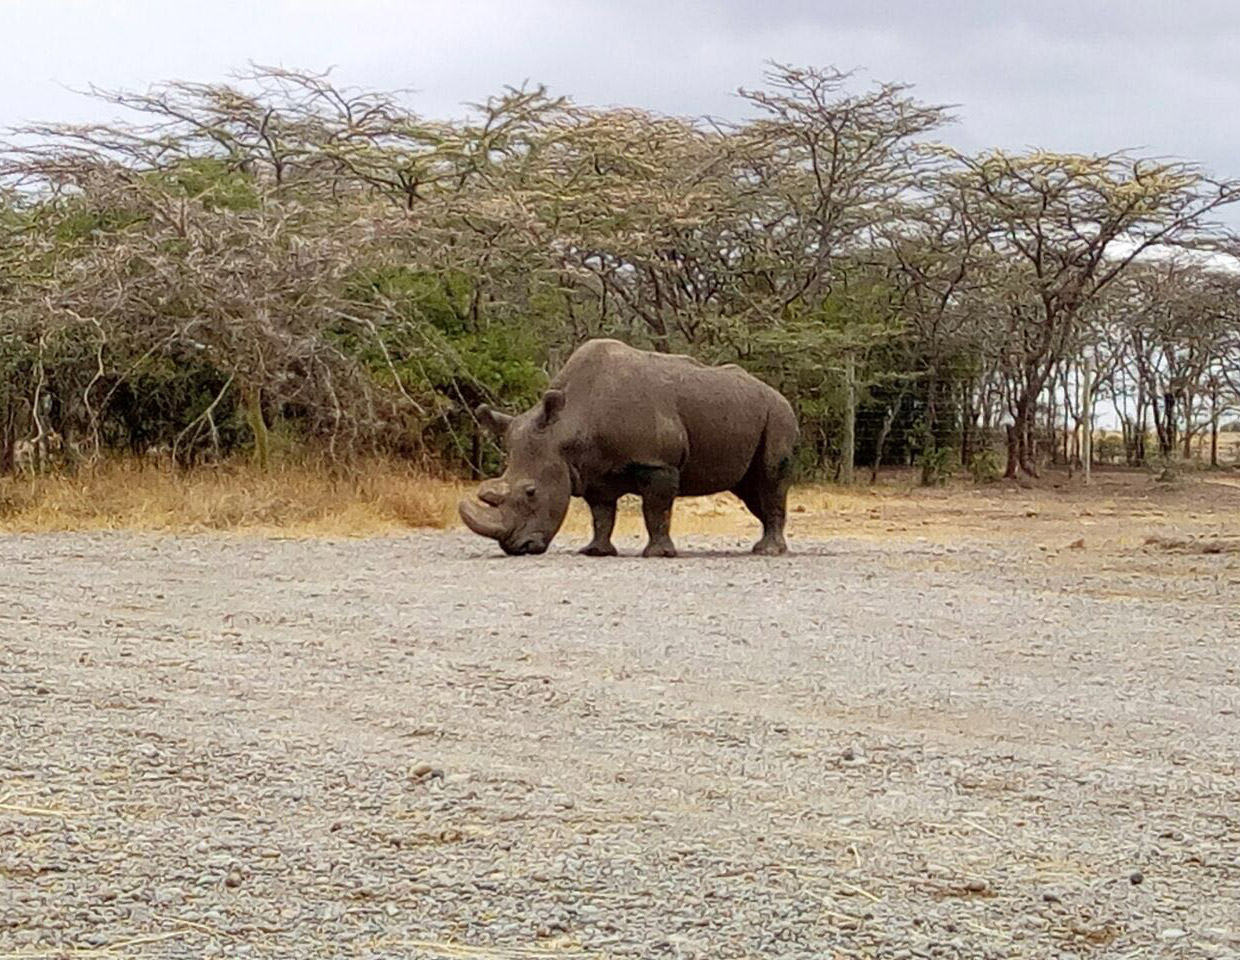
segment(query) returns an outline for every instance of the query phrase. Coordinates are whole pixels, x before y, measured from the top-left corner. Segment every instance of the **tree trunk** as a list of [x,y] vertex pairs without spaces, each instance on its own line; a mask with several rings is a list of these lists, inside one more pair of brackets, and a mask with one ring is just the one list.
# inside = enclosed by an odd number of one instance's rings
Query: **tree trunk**
[[[1014,416],[1015,440],[1015,462],[1017,468],[1028,476],[1037,478],[1038,474],[1035,461],[1036,447],[1035,435],[1036,423],[1036,392],[1026,391],[1017,402]],[[1014,478],[1017,474],[1012,465],[1012,440],[1009,438],[1009,471],[1007,475]]]
[[1052,375],[1047,391],[1047,413],[1046,422],[1050,460],[1052,465],[1058,465],[1059,461],[1058,412],[1058,406],[1056,398],[1055,382],[1057,378]]
[[926,381],[927,389],[927,400],[922,435],[922,467],[920,480],[921,486],[930,486],[934,481],[933,472],[934,454],[937,448],[937,401],[938,385],[937,372],[932,368]]
[[1068,368],[1065,364],[1062,374],[1063,400],[1063,411],[1062,426],[1063,430],[1062,443],[1062,461],[1071,468],[1074,462],[1074,448],[1075,432],[1071,424],[1071,409],[1070,394],[1071,386],[1068,374]]
[[1160,454],[1165,459],[1170,457],[1176,445],[1175,410],[1175,397],[1172,392],[1168,391],[1163,393],[1163,411],[1162,424],[1163,430],[1160,439]]
[[1193,418],[1195,414],[1195,407],[1192,401],[1192,394],[1186,391],[1181,400],[1181,407],[1184,415],[1185,423],[1183,438],[1183,456],[1186,461],[1190,461],[1192,457],[1192,445],[1196,435],[1193,424]]
[[13,472],[16,435],[16,407],[5,389],[0,387],[0,423],[0,477]]
[[845,407],[841,456],[841,482],[847,484],[854,482],[855,451],[856,401],[855,360],[852,354],[848,353],[845,358],[844,378],[845,382]]
[[1150,414],[1149,409],[1151,405],[1149,398],[1145,396],[1143,389],[1139,387],[1134,428],[1134,441],[1133,445],[1134,455],[1133,466],[1144,466],[1146,462],[1146,438]]
[[1092,363],[1087,359],[1084,364],[1082,375],[1080,410],[1081,419],[1080,436],[1080,455],[1083,483],[1088,485],[1091,480],[1093,453],[1092,446],[1093,398],[1093,374]]
[[892,426],[902,404],[905,392],[901,391],[894,403],[889,406],[886,412],[876,441],[875,454],[871,470],[870,480],[871,484],[876,483],[882,461],[885,444]]
[[1021,436],[1022,442],[1020,449],[1020,459],[1021,469],[1026,475],[1034,478],[1038,477],[1037,460],[1037,440],[1033,422],[1029,421]]
[[1149,408],[1153,421],[1154,429],[1160,452],[1165,454],[1166,442],[1166,432],[1163,421],[1163,408],[1162,401],[1155,395],[1149,399]]
[[244,392],[244,398],[247,420],[254,436],[254,462],[262,470],[266,470],[269,465],[269,431],[265,421],[262,406],[262,393],[260,387],[248,387]]
[[962,385],[961,447],[960,454],[961,465],[967,468],[971,465],[973,457],[973,440],[972,429],[974,425],[976,415],[973,392],[973,384],[971,380],[966,380]]
[[1211,425],[1210,448],[1210,467],[1215,468],[1219,467],[1218,457],[1219,421],[1218,386],[1215,382],[1211,387]]
[[961,435],[960,462],[962,466],[967,468],[971,465],[973,458],[973,439],[970,420],[967,415],[962,420]]

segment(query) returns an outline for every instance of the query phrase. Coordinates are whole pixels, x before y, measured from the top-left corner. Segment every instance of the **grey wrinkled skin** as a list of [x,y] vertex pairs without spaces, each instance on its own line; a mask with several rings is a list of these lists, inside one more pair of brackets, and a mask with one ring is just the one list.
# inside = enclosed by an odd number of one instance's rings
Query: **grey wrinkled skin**
[[789,470],[798,430],[792,406],[776,390],[734,365],[709,367],[689,357],[641,351],[615,340],[595,339],[577,348],[534,408],[512,417],[482,405],[477,412],[480,422],[500,438],[509,460],[503,476],[482,483],[476,499],[462,500],[458,511],[473,532],[496,540],[507,554],[544,553],[562,524],[572,496],[584,498],[592,511],[593,541],[580,552],[594,556],[616,555],[611,539],[619,497],[629,493],[641,496],[649,541],[642,556],[676,556],[669,529],[674,498],[732,491],[763,524],[763,534],[753,552],[773,556],[787,551],[784,531]]

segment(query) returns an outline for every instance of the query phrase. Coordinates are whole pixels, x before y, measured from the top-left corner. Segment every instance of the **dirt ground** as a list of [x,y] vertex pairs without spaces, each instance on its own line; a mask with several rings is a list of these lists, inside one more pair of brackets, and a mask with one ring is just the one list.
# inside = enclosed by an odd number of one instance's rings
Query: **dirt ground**
[[[1240,957],[1240,484],[1222,477],[1170,485],[1122,475],[1034,490],[797,492],[789,557],[747,556],[756,527],[723,499],[682,505],[674,528],[684,555],[676,560],[580,559],[581,513],[544,557],[511,559],[462,531],[348,539],[98,533],[0,536],[0,957],[921,957]],[[622,551],[640,548],[630,513]]]

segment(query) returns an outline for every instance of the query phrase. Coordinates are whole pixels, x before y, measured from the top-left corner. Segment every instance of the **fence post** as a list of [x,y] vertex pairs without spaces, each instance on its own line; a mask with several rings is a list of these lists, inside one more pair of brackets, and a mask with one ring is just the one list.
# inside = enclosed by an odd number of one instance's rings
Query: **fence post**
[[1089,485],[1091,478],[1092,454],[1092,420],[1093,376],[1092,359],[1087,357],[1084,362],[1082,377],[1081,394],[1082,431],[1081,444],[1082,476],[1083,483]]
[[844,432],[842,443],[841,481],[846,484],[853,484],[854,478],[856,404],[855,367],[853,354],[849,351],[845,356],[845,401]]

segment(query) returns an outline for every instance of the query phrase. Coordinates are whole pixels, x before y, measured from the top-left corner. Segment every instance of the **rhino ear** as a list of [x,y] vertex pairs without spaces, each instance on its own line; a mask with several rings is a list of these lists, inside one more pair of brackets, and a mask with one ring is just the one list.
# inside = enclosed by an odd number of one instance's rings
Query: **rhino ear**
[[475,413],[480,425],[498,438],[502,438],[508,426],[515,419],[511,416],[495,410],[486,404],[482,404],[476,409]]
[[554,423],[559,416],[565,404],[565,397],[562,391],[555,389],[550,389],[545,392],[542,401],[542,410],[539,421],[539,426],[545,428]]

